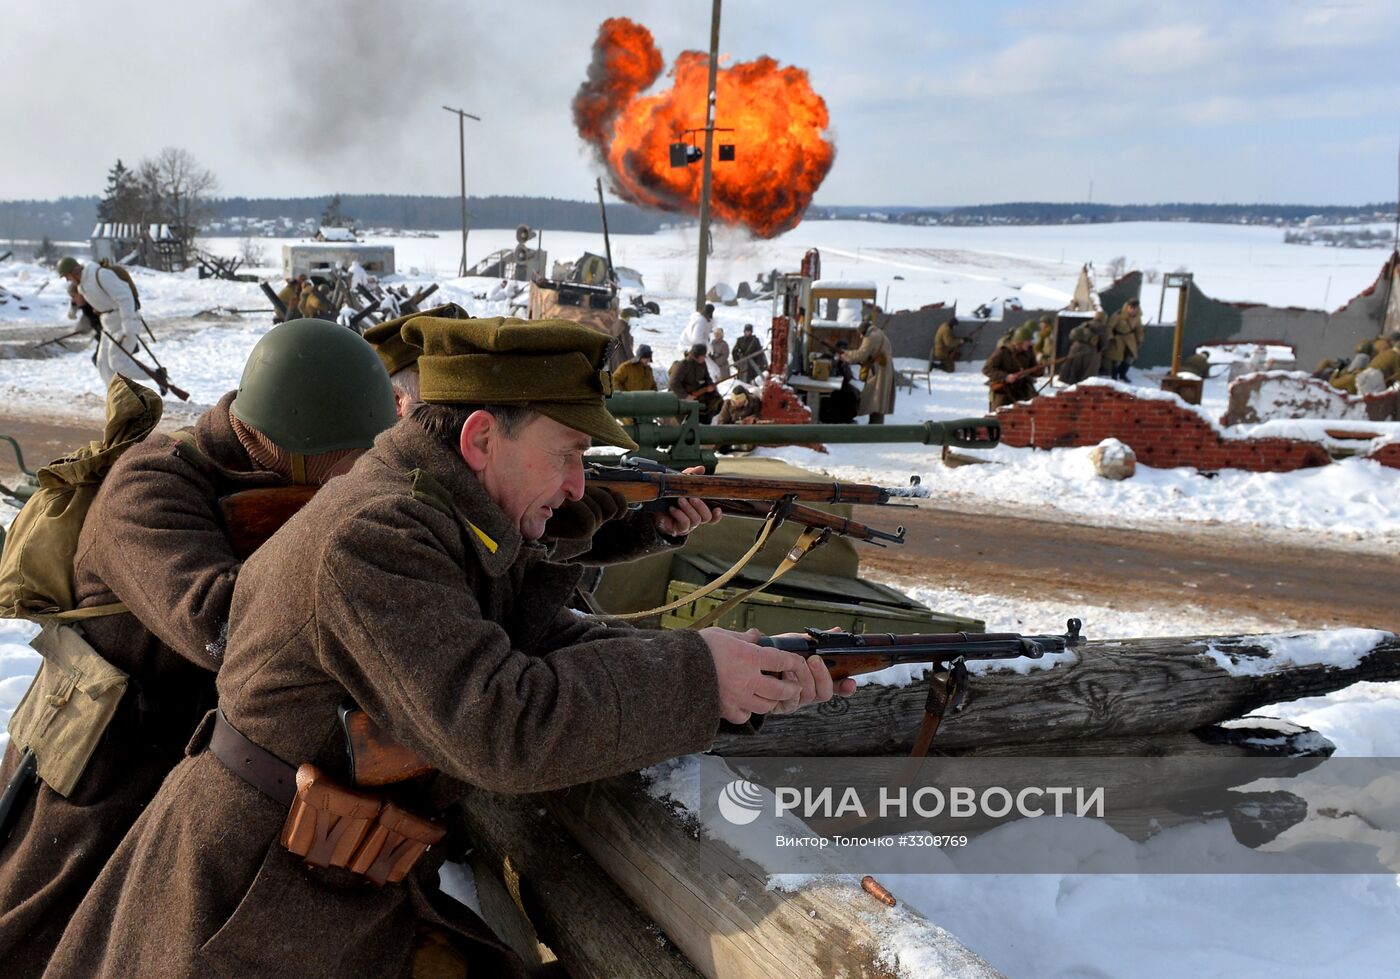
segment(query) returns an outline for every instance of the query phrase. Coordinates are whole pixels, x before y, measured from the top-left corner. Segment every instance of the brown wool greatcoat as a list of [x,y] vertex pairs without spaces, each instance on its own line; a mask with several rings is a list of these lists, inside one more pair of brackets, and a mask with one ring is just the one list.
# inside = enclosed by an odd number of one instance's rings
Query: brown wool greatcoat
[[762,371],[767,369],[767,364],[759,338],[752,334],[742,334],[736,339],[732,351],[736,376],[743,382],[753,381]]
[[[233,607],[229,647],[218,679],[219,705],[236,729],[289,763],[314,762],[341,781],[348,768],[335,710],[350,698],[387,732],[441,770],[405,802],[421,811],[449,808],[469,782],[499,792],[539,792],[620,773],[709,746],[720,723],[717,682],[707,645],[697,633],[624,630],[577,618],[562,607],[581,572],[547,561],[542,548],[525,542],[455,453],[406,418],[384,434],[348,474],[332,481],[244,565]],[[519,975],[519,966],[468,910],[440,894],[436,872],[454,838],[431,850],[403,883],[374,888],[340,870],[310,870],[277,842],[287,810],[225,768],[205,747],[207,724],[107,866],[68,929],[53,959],[53,975],[100,977],[323,977],[404,975],[419,920],[466,937],[473,977]]]
[[1057,374],[1061,382],[1067,385],[1073,385],[1097,374],[1100,357],[1098,348],[1099,336],[1090,323],[1081,323],[1071,330],[1069,336],[1071,343],[1068,353]]
[[892,347],[886,335],[880,327],[872,326],[866,333],[859,348],[847,354],[848,363],[867,366],[867,378],[861,391],[858,415],[878,414],[887,415],[894,411],[895,401],[895,372]]
[[1145,330],[1140,309],[1133,311],[1126,304],[1112,316],[1108,329],[1108,343],[1104,357],[1110,362],[1115,364],[1127,357],[1137,358],[1140,347],[1145,338]]
[[[1023,377],[1009,384],[1004,382],[1010,374],[1023,372],[1037,366],[1033,350],[1018,350],[1009,344],[996,349],[984,364],[983,373],[989,380],[989,406],[991,410],[1020,401],[1029,400],[1035,396],[1036,382],[1034,377]],[[1003,382],[1000,388],[992,387],[999,382]]]
[[621,364],[612,374],[614,388],[619,391],[657,391],[655,377],[650,366],[642,364],[639,360],[634,359]]
[[958,352],[967,341],[955,335],[951,321],[945,321],[938,328],[935,334],[933,347],[930,357],[930,366],[938,365],[946,372],[954,372]]
[[[115,717],[71,796],[67,800],[40,783],[18,816],[11,836],[0,850],[0,976],[38,976],[74,911],[108,858],[181,754],[200,717],[214,702],[213,671],[218,668],[238,564],[224,536],[216,497],[233,490],[281,483],[273,473],[257,472],[228,422],[232,392],[199,419],[193,429],[202,453],[228,472],[215,477],[177,456],[175,440],[157,433],[126,452],[108,474],[85,520],[74,561],[75,595],[79,607],[123,601],[132,612],[89,620],[82,627],[88,640],[104,658],[131,676],[131,683]],[[6,751],[2,775],[7,782],[19,759],[12,744]]]
[[697,400],[701,405],[701,420],[707,422],[722,408],[722,399],[713,389],[701,394],[695,393],[705,388],[712,388],[714,383],[709,374],[706,363],[696,361],[687,357],[672,363],[669,373],[669,390],[683,400]]

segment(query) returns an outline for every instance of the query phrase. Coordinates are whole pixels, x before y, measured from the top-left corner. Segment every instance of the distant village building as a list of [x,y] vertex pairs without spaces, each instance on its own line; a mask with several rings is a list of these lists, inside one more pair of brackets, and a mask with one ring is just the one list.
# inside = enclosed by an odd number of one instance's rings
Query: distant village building
[[108,261],[114,263],[139,265],[160,271],[171,272],[184,270],[181,238],[166,224],[141,225],[137,224],[100,222],[94,228],[89,239],[94,261]]
[[353,243],[358,241],[353,229],[342,227],[333,227],[321,226],[315,236],[315,240],[321,242],[334,242]]

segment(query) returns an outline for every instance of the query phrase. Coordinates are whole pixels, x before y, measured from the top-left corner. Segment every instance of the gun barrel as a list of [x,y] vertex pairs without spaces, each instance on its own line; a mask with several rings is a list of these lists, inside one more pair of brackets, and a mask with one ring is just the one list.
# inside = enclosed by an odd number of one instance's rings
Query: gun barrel
[[757,644],[809,655],[815,653],[821,655],[835,678],[860,675],[903,663],[949,664],[958,661],[1010,659],[1020,657],[1039,659],[1046,653],[1071,650],[1083,644],[1081,619],[1070,618],[1063,635],[1024,635],[1016,633],[977,634],[910,634],[906,635],[827,633],[810,630],[806,636],[762,637]]
[[[776,445],[822,442],[835,443],[907,443],[974,448],[993,448],[1000,440],[1000,425],[994,418],[980,417],[941,422],[928,421],[916,424],[863,426],[835,424],[700,425],[696,430],[702,444],[715,445],[733,444]],[[609,398],[606,405],[614,415],[634,420],[624,427],[640,447],[657,448],[683,444],[688,434],[686,427],[670,424],[656,424],[638,419],[682,415],[695,406],[668,392],[621,392]]]

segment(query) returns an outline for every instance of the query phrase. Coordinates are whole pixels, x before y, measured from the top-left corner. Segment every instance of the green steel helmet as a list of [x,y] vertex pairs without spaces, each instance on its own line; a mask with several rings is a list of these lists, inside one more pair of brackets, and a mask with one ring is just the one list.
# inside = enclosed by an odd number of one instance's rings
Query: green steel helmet
[[65,256],[58,261],[56,268],[57,274],[61,276],[66,276],[78,270],[79,264],[77,260],[71,256]]
[[1033,322],[1028,321],[1013,332],[1012,339],[1013,342],[1024,342],[1034,340],[1035,336],[1036,328]]
[[275,326],[254,345],[243,372],[231,411],[240,421],[256,429],[284,451],[306,455],[371,446],[376,436],[396,423],[396,406],[389,376],[373,347],[353,331],[324,319],[297,319]]

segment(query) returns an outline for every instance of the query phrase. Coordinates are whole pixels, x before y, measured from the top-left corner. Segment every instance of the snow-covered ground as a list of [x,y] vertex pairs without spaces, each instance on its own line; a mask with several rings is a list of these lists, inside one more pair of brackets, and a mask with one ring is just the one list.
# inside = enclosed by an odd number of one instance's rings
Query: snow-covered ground
[[[1287,876],[1260,874],[1192,876],[1103,874],[965,875],[950,873],[881,877],[902,902],[942,926],[1013,979],[1164,979],[1213,977],[1283,979],[1342,976],[1370,979],[1393,976],[1400,957],[1400,880],[1392,876]],[[1257,712],[1313,727],[1336,744],[1340,756],[1400,757],[1400,683],[1359,683],[1337,693],[1264,708]],[[1292,624],[1284,615],[1273,621],[1212,614],[1189,606],[1133,612],[1075,605],[1096,638],[1286,629]],[[915,587],[914,596],[944,611],[983,618],[991,631],[1060,631],[1064,603],[1008,601],[949,588]],[[0,725],[7,721],[39,660],[26,643],[36,630],[29,624],[0,620]],[[1224,829],[1210,826],[1169,830],[1144,859],[1169,860],[1171,847],[1214,847],[1234,861],[1251,856]],[[887,932],[891,960],[905,979],[937,979],[943,974],[927,970],[930,954],[892,914]],[[475,888],[467,867],[445,867],[444,886],[474,906]],[[800,879],[778,877],[772,886],[799,886]],[[679,761],[678,766],[698,766],[695,758]]]
[[[1194,270],[1200,286],[1219,298],[1302,305],[1338,305],[1373,282],[1385,252],[1284,245],[1276,229],[1227,225],[1147,224],[968,229],[904,227],[860,222],[811,222],[774,241],[752,241],[731,232],[718,235],[710,279],[735,284],[770,268],[794,269],[809,246],[823,249],[825,277],[872,279],[889,309],[956,300],[963,309],[1015,294],[1029,305],[1056,305],[1067,301],[1083,261],[1105,267],[1114,256],[1126,256],[1129,267]],[[910,445],[875,446],[833,445],[828,455],[795,448],[763,451],[847,478],[900,484],[916,473],[939,502],[1030,508],[1067,519],[1132,526],[1221,524],[1319,539],[1392,543],[1400,539],[1400,473],[1359,459],[1287,475],[1228,471],[1210,479],[1188,469],[1156,470],[1140,466],[1135,478],[1119,483],[1093,478],[1086,448],[1045,451],[1002,448],[986,455],[989,465],[943,468],[935,449]],[[192,393],[191,405],[169,413],[182,421],[235,385],[248,351],[270,324],[265,315],[234,316],[220,311],[267,306],[256,285],[136,270],[145,313],[160,339],[157,350],[172,379]],[[693,281],[694,230],[613,236],[614,261],[644,274],[646,296],[659,302],[662,313],[632,321],[635,341],[652,345],[660,368],[669,363],[691,309],[687,293]],[[80,352],[47,359],[0,360],[0,400],[8,409],[64,417],[97,418],[104,404],[98,377]],[[460,239],[443,237],[369,239],[396,247],[400,282],[442,284],[434,300],[455,301],[478,315],[505,315],[506,303],[476,299],[494,285],[489,279],[454,279]],[[954,375],[935,375],[931,390],[901,391],[892,424],[975,416],[986,412],[986,387],[977,364],[962,364]],[[9,330],[47,324],[66,332],[66,293],[57,279],[36,295],[49,272],[14,261],[0,263],[0,285],[28,298],[25,312],[12,302],[0,307],[0,344]],[[772,310],[766,301],[718,307],[715,320],[732,340],[748,321],[763,335]],[[601,248],[597,234],[545,232],[543,245],[556,260]],[[472,259],[514,243],[513,230],[481,230],[470,237]],[[1204,407],[1213,418],[1223,413],[1227,399],[1223,378],[1208,382]],[[201,244],[218,253],[238,255],[242,240],[216,237]],[[257,239],[270,267],[280,260],[280,239]],[[1151,320],[1157,308],[1149,286],[1143,305]],[[1156,376],[1137,372],[1133,379],[1155,390]]]
[[[885,880],[898,895],[1013,977],[1393,975],[1400,956],[1400,890],[1394,877],[945,876]],[[1132,268],[1193,271],[1201,288],[1220,299],[1335,308],[1373,282],[1386,252],[1285,246],[1277,229],[1185,224],[1135,224],[1030,228],[915,228],[852,222],[811,222],[772,242],[755,242],[722,232],[710,264],[710,280],[735,284],[772,268],[794,270],[807,247],[821,247],[825,277],[874,280],[887,309],[958,300],[960,310],[1015,295],[1029,307],[1067,302],[1083,261],[1103,269],[1118,255]],[[1245,532],[1347,537],[1355,546],[1392,547],[1400,538],[1400,502],[1395,471],[1354,460],[1293,474],[1223,473],[1210,480],[1189,470],[1139,470],[1133,479],[1114,484],[1091,476],[1085,448],[1044,452],[999,448],[983,464],[945,469],[931,448],[831,445],[829,454],[782,448],[771,453],[845,477],[900,484],[916,472],[939,503],[1032,508],[1074,521],[1146,526],[1219,524]],[[145,314],[160,340],[157,351],[175,382],[191,390],[193,411],[211,404],[236,383],[248,351],[269,326],[268,316],[223,313],[267,305],[256,285],[136,271]],[[613,238],[614,261],[640,270],[662,313],[633,321],[634,336],[667,363],[689,314],[695,235],[690,229]],[[1350,755],[1400,755],[1400,684],[1369,683],[1265,711],[1316,728]],[[0,360],[0,401],[8,411],[96,420],[103,393],[83,352],[44,359]],[[1277,620],[1215,619],[1192,607],[1130,610],[1076,606],[1093,637],[1283,630],[1294,625],[1281,610]],[[458,302],[480,316],[505,314],[505,304],[475,299],[493,284],[485,279],[456,279],[459,239],[393,238],[402,283],[441,282],[438,298]],[[0,341],[51,326],[53,335],[68,331],[65,292],[46,270],[11,260],[0,264],[0,285],[24,299],[0,305]],[[900,580],[934,608],[985,619],[990,630],[1059,631],[1063,604],[1005,600]],[[975,364],[932,379],[932,391],[901,392],[893,423],[975,416],[985,412],[986,391]],[[25,624],[0,621],[0,722],[6,722],[38,662]],[[731,339],[750,321],[763,333],[771,310],[766,302],[744,302],[715,314]],[[555,260],[602,249],[599,235],[546,232],[543,244]],[[472,231],[470,259],[514,244],[513,230]],[[1224,410],[1224,382],[1207,383],[1205,406],[1216,417]],[[229,237],[204,243],[217,253],[238,254],[241,241]],[[1149,284],[1142,303],[1150,321],[1157,313],[1157,294]],[[913,966],[918,949],[903,949],[905,975],[926,975]],[[273,262],[281,242],[259,239]],[[0,506],[0,526],[14,514]]]
[[[1241,874],[959,874],[952,862],[942,873],[879,876],[903,904],[945,929],[1012,979],[1202,979],[1208,977],[1291,979],[1338,976],[1372,979],[1393,976],[1400,951],[1400,878],[1393,875]],[[1360,683],[1330,695],[1264,707],[1254,713],[1309,726],[1335,742],[1338,757],[1400,757],[1400,683]],[[1138,612],[1085,608],[1086,626],[1098,638],[1278,629],[1289,623],[1220,617],[1189,607]],[[926,588],[914,594],[942,610],[986,618],[988,631],[1061,631],[1062,604],[1010,602],[944,588]],[[1239,844],[1222,822],[1169,829],[1136,848],[1143,867],[1171,868],[1175,854],[1189,854],[1195,864],[1203,847],[1219,855],[1221,865],[1245,866],[1258,855]],[[1087,868],[1100,850],[1135,845],[1108,829],[1070,833],[1031,821],[1004,828],[972,844],[1014,851],[1017,846],[1058,846],[1079,854]],[[890,913],[883,933],[890,962],[904,979],[934,979],[936,955],[897,912]],[[693,756],[650,769],[653,793],[696,811],[700,767],[717,760]],[[730,843],[759,857],[771,846],[773,827],[760,822],[735,831]],[[801,887],[809,877],[774,875],[769,885],[783,890]],[[843,878],[855,890],[859,880]]]

